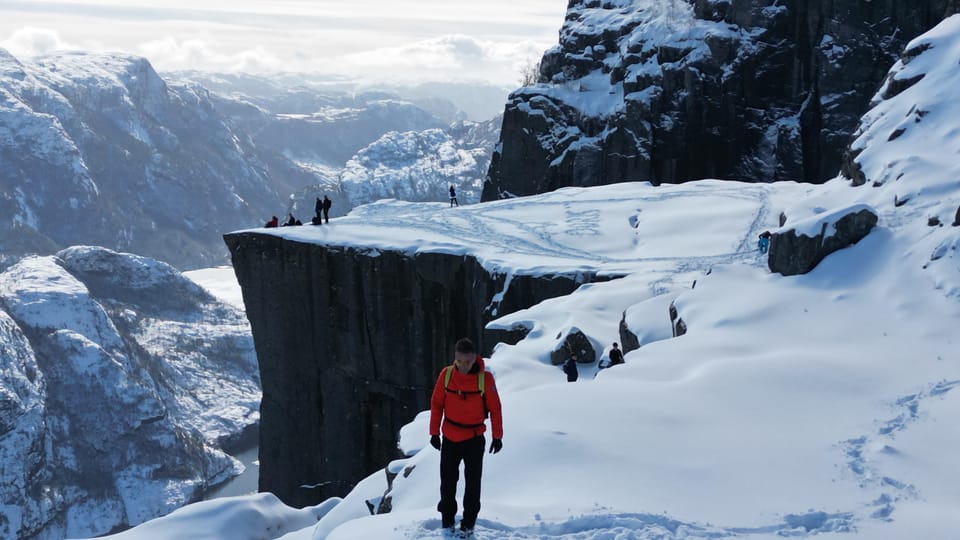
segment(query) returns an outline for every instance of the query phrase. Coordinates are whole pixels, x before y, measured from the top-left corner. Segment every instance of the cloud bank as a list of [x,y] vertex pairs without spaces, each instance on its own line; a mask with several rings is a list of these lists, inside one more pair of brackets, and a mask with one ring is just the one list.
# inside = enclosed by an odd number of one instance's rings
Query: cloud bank
[[413,0],[401,4],[391,0],[358,0],[348,3],[325,0],[293,0],[267,4],[250,0],[172,0],[132,5],[114,0],[72,0],[68,2],[6,0],[0,4],[0,46],[17,56],[36,56],[64,50],[118,51],[145,56],[161,71],[191,69],[225,72],[271,73],[280,71],[337,74],[357,79],[410,81],[482,80],[501,85],[516,85],[519,68],[554,43],[565,11],[565,3],[554,0],[488,0],[484,2]]

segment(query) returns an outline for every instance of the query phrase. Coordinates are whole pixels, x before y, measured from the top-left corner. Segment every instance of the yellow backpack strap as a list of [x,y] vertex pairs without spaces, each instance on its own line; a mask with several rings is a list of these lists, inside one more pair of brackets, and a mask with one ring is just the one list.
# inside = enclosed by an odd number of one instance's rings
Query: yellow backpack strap
[[448,366],[445,368],[444,383],[444,389],[447,390],[449,386],[449,382],[450,382],[453,370],[453,366]]
[[485,371],[481,370],[478,376],[478,389],[482,397],[484,395],[485,387]]

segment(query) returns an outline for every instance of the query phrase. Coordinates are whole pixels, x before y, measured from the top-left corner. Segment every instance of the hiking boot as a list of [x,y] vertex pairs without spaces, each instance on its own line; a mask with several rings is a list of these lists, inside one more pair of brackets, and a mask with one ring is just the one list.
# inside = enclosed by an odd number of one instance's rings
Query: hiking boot
[[450,525],[451,526],[445,526],[441,528],[441,536],[444,538],[458,538],[458,533],[454,526]]
[[465,528],[461,527],[458,532],[458,538],[463,539],[468,539],[473,538],[474,532],[474,528]]

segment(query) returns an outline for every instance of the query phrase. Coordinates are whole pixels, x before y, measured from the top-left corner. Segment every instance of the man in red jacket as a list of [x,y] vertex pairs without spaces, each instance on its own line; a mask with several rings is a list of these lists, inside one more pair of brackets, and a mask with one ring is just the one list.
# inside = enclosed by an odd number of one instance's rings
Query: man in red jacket
[[[478,355],[472,342],[465,338],[456,343],[454,364],[441,370],[432,395],[430,424],[431,444],[441,452],[441,499],[437,507],[442,516],[442,528],[452,531],[458,507],[456,495],[460,463],[464,463],[465,486],[461,532],[464,537],[471,535],[480,509],[481,481],[486,427],[485,422],[488,412],[491,418],[493,439],[489,453],[498,453],[502,448],[503,435],[501,405],[493,375],[485,369],[483,359]],[[441,442],[441,420],[443,437]]]

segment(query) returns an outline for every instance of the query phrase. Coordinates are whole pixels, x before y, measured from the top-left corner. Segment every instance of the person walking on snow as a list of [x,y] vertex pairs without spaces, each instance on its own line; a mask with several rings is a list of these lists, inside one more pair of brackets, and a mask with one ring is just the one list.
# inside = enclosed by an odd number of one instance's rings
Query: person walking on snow
[[759,235],[758,246],[759,250],[761,254],[765,254],[769,251],[770,241],[772,235],[769,231],[765,231]]
[[459,206],[455,189],[453,185],[450,185],[449,188],[450,203],[450,207],[453,207],[455,204],[458,208]]
[[576,354],[571,352],[570,356],[565,363],[562,370],[566,373],[568,382],[576,382],[579,376],[579,372],[577,362],[577,358]]
[[474,344],[465,337],[456,343],[453,365],[445,367],[439,374],[431,399],[430,429],[431,445],[440,451],[440,501],[437,508],[441,515],[443,529],[448,533],[453,533],[458,504],[456,498],[460,466],[463,461],[465,486],[463,502],[463,513],[460,528],[460,538],[471,537],[481,506],[480,502],[482,469],[486,440],[484,436],[486,430],[485,419],[490,415],[493,441],[488,452],[495,454],[501,450],[503,433],[501,404],[492,373],[486,371],[483,359],[477,354]]
[[325,222],[329,225],[329,212],[332,205],[332,201],[325,195],[323,201],[322,206]]

